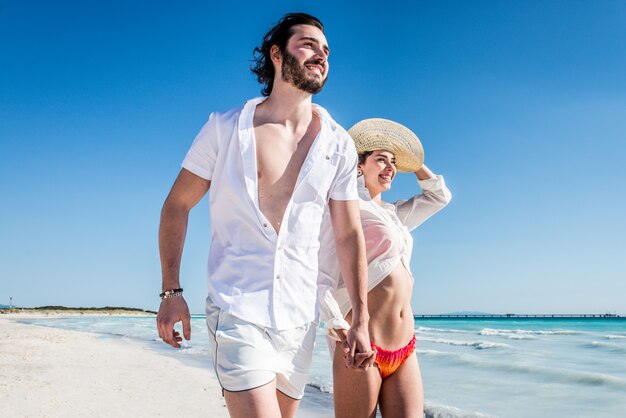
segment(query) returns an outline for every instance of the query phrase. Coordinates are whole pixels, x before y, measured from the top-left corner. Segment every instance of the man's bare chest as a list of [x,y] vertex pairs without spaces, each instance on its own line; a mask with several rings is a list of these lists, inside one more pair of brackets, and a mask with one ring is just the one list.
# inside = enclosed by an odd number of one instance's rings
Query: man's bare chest
[[291,137],[271,135],[273,132],[265,132],[258,130],[256,137],[257,176],[259,183],[259,187],[273,187],[278,186],[282,188],[286,187],[289,190],[293,190],[303,164],[306,159],[315,137],[308,133],[300,137]]

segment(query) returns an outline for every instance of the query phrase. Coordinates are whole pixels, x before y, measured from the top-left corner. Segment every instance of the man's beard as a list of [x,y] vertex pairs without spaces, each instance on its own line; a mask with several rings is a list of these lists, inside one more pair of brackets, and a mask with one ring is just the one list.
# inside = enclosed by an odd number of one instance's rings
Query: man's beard
[[283,53],[283,60],[281,68],[283,81],[292,83],[297,88],[311,94],[316,94],[321,91],[327,79],[322,76],[321,78],[308,78],[305,71],[305,65],[312,63],[316,63],[316,61],[311,60],[306,62],[301,66],[294,55],[285,50]]

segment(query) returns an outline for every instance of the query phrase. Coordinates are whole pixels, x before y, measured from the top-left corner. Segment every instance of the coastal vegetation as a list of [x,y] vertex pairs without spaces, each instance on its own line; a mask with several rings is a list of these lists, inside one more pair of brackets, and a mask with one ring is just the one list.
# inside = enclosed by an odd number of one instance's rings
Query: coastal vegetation
[[155,315],[156,312],[137,308],[125,307],[113,307],[109,306],[101,307],[77,307],[55,306],[40,306],[42,307],[26,308],[18,307],[4,308],[0,308],[0,314],[21,314],[68,314],[81,315],[85,314],[96,315]]

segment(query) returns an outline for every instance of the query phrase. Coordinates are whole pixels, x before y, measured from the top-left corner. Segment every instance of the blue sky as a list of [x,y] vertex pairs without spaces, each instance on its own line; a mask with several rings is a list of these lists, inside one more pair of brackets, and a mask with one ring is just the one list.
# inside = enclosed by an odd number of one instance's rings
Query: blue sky
[[[384,116],[413,128],[424,144],[428,166],[445,177],[455,196],[451,204],[416,231],[412,268],[416,279],[413,302],[416,314],[471,310],[504,313],[626,312],[626,176],[623,171],[626,150],[626,4],[621,1],[475,1],[339,2],[207,2],[113,1],[103,2],[2,0],[0,8],[0,305],[12,298],[17,305],[128,306],[157,309],[160,280],[157,234],[160,209],[189,145],[212,111],[230,109],[259,94],[260,87],[248,69],[251,53],[267,29],[286,11],[305,11],[321,17],[332,52],[330,78],[323,92],[315,98],[346,128],[363,118]],[[192,211],[181,279],[192,312],[201,313],[206,292],[205,267],[211,232],[206,198]],[[417,189],[410,175],[399,176],[386,200],[410,196]]]

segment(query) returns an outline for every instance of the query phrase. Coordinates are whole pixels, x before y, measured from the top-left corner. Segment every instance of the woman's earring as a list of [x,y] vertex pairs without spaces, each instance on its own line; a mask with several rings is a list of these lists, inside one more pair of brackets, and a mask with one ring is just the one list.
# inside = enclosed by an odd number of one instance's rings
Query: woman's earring
[[359,177],[363,175],[363,171],[359,168],[357,171],[357,177]]

